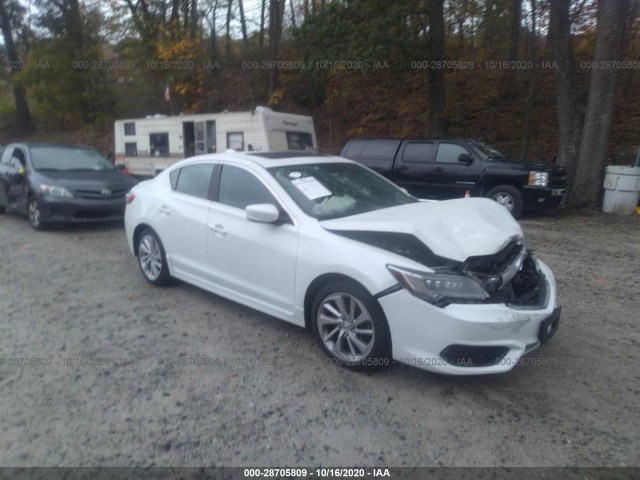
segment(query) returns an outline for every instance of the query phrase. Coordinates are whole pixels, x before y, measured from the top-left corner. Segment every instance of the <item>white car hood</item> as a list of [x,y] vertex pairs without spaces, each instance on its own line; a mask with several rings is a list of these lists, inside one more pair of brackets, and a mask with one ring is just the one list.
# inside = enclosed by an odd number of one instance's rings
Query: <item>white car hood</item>
[[398,206],[337,219],[321,221],[323,227],[331,231],[356,231],[389,232],[412,234],[421,241],[436,255],[461,262],[472,256],[495,254],[516,236],[523,236],[522,231],[518,223],[505,208],[492,200],[481,198],[462,198],[453,200],[434,202],[421,202]]

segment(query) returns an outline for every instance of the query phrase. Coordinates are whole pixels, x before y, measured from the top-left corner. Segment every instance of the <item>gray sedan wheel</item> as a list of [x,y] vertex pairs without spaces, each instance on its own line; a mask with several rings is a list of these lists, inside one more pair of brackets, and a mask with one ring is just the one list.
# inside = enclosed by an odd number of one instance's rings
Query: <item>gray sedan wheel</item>
[[350,282],[340,281],[326,286],[318,292],[312,307],[312,327],[315,335],[321,346],[334,363],[353,369],[362,370],[386,366],[390,363],[389,335],[386,320],[380,307],[370,294],[361,287]]
[[171,278],[169,272],[164,249],[156,233],[150,229],[145,229],[138,237],[137,247],[138,263],[141,271],[146,280],[150,283],[158,286],[168,284]]
[[28,205],[28,218],[31,226],[36,230],[43,230],[46,228],[46,224],[43,220],[41,211],[37,199],[34,197],[30,197]]

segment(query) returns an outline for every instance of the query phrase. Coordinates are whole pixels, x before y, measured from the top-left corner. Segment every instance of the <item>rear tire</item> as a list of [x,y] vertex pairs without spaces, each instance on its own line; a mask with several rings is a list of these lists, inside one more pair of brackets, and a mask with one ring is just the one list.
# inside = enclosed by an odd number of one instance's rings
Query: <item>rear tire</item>
[[523,200],[521,192],[514,187],[509,185],[501,185],[491,189],[486,196],[491,199],[502,205],[517,219],[522,214]]
[[363,371],[388,366],[391,361],[390,340],[387,323],[381,308],[375,299],[363,288],[353,282],[339,280],[324,287],[318,292],[312,304],[311,315],[312,330],[321,347],[334,363],[353,370]]
[[158,286],[163,286],[171,283],[171,278],[166,258],[165,251],[161,242],[157,235],[153,230],[147,228],[140,233],[138,238],[136,248],[139,268],[147,281],[152,284]]

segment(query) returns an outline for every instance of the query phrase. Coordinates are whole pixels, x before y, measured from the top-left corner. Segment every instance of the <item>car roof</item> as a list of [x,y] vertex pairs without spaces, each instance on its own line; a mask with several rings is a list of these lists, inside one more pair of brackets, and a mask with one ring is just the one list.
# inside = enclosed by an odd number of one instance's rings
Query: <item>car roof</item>
[[15,142],[7,145],[4,147],[16,146],[20,146],[29,148],[34,147],[64,148],[87,149],[95,149],[92,147],[87,145],[77,144],[70,144],[47,142]]
[[326,163],[355,163],[350,160],[338,156],[318,154],[303,152],[298,153],[294,152],[228,152],[223,153],[207,154],[188,158],[180,162],[181,165],[199,162],[203,160],[209,160],[218,161],[222,160],[235,163],[249,165],[255,165],[265,169],[273,167],[296,165]]

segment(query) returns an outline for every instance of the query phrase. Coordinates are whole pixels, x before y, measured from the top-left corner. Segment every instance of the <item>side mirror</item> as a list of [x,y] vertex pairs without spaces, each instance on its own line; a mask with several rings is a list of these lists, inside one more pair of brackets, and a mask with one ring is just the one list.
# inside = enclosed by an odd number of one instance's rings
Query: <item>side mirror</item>
[[469,154],[460,154],[458,157],[458,162],[465,163],[463,164],[470,165],[472,162],[473,164],[473,157]]
[[255,204],[249,205],[245,208],[246,215],[248,220],[250,221],[262,223],[268,223],[272,224],[278,221],[280,214],[279,210],[275,205],[271,204]]
[[121,172],[126,173],[127,169],[126,165],[123,163],[119,163],[115,165],[115,169]]

